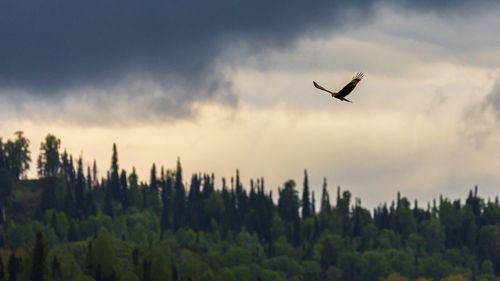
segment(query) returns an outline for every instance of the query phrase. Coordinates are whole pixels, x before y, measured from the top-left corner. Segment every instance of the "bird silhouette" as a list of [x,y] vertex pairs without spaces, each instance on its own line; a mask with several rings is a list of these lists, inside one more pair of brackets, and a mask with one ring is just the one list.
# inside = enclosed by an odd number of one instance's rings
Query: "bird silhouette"
[[352,103],[353,102],[349,100],[345,98],[345,97],[351,93],[359,82],[363,79],[364,75],[362,72],[358,72],[349,83],[345,86],[338,92],[333,92],[328,90],[317,83],[317,82],[313,81],[313,83],[315,87],[328,93],[333,97],[341,100],[344,101]]

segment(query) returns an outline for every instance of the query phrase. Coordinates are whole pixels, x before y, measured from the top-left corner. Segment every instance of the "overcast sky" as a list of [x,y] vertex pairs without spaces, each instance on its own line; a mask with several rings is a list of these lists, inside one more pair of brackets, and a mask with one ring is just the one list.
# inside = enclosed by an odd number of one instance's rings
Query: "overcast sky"
[[[88,165],[95,158],[102,176],[109,167],[113,142],[117,142],[120,168],[130,171],[134,164],[142,180],[149,180],[149,170],[153,162],[174,169],[177,156],[181,158],[186,182],[193,172],[214,172],[218,183],[223,176],[229,179],[238,168],[247,188],[250,178],[265,177],[267,189],[274,190],[288,179],[294,179],[301,190],[304,169],[308,170],[311,185],[319,201],[323,176],[327,178],[332,199],[337,186],[348,189],[368,207],[393,200],[398,190],[411,199],[419,199],[422,206],[440,194],[452,198],[464,197],[476,183],[481,196],[495,198],[500,186],[500,53],[500,5],[492,1],[392,1],[388,0],[326,1],[175,1],[75,1],[66,3],[53,0],[26,4],[19,1],[3,1],[0,5],[0,137],[12,138],[15,131],[22,129],[31,141],[32,158],[37,159],[40,143],[48,132],[61,138],[63,147],[76,157],[81,154]],[[344,86],[358,70],[367,75],[349,97],[353,104],[338,101],[312,87],[313,80],[335,91]],[[29,176],[35,176],[34,160]]]

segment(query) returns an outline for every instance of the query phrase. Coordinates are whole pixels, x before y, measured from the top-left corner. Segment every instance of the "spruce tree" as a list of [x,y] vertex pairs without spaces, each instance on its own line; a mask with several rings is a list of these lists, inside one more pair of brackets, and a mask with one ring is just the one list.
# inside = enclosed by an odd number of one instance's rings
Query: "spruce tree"
[[308,179],[307,170],[304,170],[304,181],[303,185],[302,202],[302,219],[304,220],[311,216],[311,205],[309,197],[309,184]]
[[174,220],[174,231],[176,231],[183,226],[185,215],[186,195],[184,185],[182,181],[182,169],[179,157],[177,159],[177,166],[175,178],[174,188],[175,192],[174,207],[174,212],[173,216]]
[[314,216],[315,216],[316,212],[315,211],[315,195],[314,191],[312,191],[312,195],[311,208],[311,215]]
[[93,182],[91,174],[91,169],[89,165],[87,168],[87,177],[86,181],[87,185],[87,191],[89,191],[89,193],[92,189],[92,182]]
[[86,217],[85,202],[84,190],[85,188],[85,178],[83,173],[83,169],[82,158],[80,157],[77,162],[77,176],[75,188],[75,200],[77,213],[79,218]]
[[113,217],[114,215],[113,207],[112,202],[112,193],[111,188],[109,183],[106,188],[106,190],[104,206],[103,210],[104,214],[109,215],[107,216]]
[[161,238],[163,238],[164,231],[170,228],[170,213],[171,203],[170,205],[171,199],[171,190],[172,180],[171,175],[168,174],[166,177],[165,182],[162,189],[162,203],[161,224]]
[[126,210],[129,206],[130,208],[130,195],[128,191],[127,175],[125,170],[122,170],[120,176],[120,185],[122,196],[122,205],[124,210]]
[[92,178],[93,180],[92,185],[94,189],[98,184],[97,171],[97,166],[96,161],[94,158],[92,169]]
[[156,212],[159,212],[159,194],[158,181],[157,176],[156,165],[153,163],[151,170],[150,183],[148,195],[151,206],[152,207],[153,207]]
[[113,148],[111,164],[111,175],[110,182],[111,194],[113,199],[120,199],[121,195],[120,189],[119,172],[118,161],[118,157],[117,148],[115,143],[113,143]]
[[75,202],[73,198],[73,193],[70,182],[69,184],[68,182],[66,185],[66,192],[64,202],[64,210],[68,218],[73,218],[75,215]]
[[321,205],[320,212],[323,213],[327,213],[331,210],[330,203],[329,194],[328,194],[326,178],[324,178],[323,185],[322,193],[321,198]]

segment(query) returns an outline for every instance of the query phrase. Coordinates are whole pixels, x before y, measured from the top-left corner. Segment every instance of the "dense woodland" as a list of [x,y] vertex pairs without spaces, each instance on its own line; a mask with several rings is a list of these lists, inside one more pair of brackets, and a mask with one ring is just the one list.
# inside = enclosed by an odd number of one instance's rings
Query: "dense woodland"
[[84,280],[199,281],[218,280],[222,281],[335,280],[343,281],[386,280],[500,280],[500,209],[498,198],[491,202],[478,197],[477,187],[469,193],[465,202],[441,198],[424,207],[399,195],[390,205],[383,204],[371,211],[362,207],[360,199],[353,199],[350,192],[337,188],[333,199],[325,179],[318,202],[310,188],[306,170],[300,183],[289,180],[283,183],[276,194],[266,190],[265,181],[261,178],[241,183],[238,170],[230,179],[215,180],[215,175],[203,173],[183,175],[180,159],[172,169],[152,165],[150,179],[140,181],[135,171],[120,170],[117,147],[113,144],[109,170],[100,176],[96,163],[86,168],[82,158],[75,159],[61,148],[61,141],[50,133],[40,145],[40,155],[36,162],[39,178],[27,179],[25,175],[32,163],[28,139],[19,131],[12,139],[0,141],[0,280]]

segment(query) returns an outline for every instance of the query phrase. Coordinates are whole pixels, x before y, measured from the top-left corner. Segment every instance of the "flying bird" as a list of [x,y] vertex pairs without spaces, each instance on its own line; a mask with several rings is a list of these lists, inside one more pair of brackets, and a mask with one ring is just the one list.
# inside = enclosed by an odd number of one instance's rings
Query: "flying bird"
[[331,94],[332,97],[339,99],[343,101],[349,102],[353,102],[345,98],[348,94],[350,94],[359,82],[363,79],[364,75],[362,72],[358,72],[349,83],[345,86],[338,92],[333,92],[326,89],[314,81],[313,82],[314,86],[319,89]]

